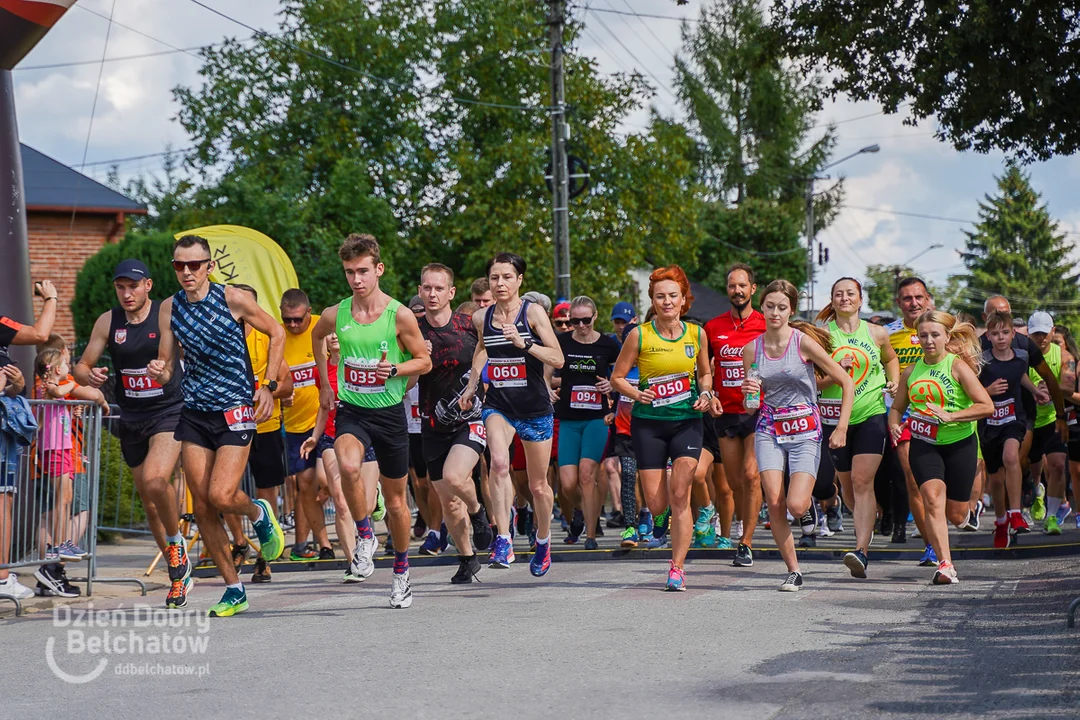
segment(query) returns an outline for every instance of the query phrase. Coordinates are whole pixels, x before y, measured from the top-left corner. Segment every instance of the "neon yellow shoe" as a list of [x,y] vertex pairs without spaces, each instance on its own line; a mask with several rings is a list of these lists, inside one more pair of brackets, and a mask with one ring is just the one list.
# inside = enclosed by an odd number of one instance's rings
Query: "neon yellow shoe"
[[1031,507],[1031,515],[1033,520],[1040,521],[1046,517],[1046,507],[1044,498],[1040,495],[1037,495],[1034,500]]
[[1044,531],[1046,535],[1061,535],[1062,531],[1056,515],[1052,514],[1048,514],[1045,519],[1044,524]]
[[227,587],[222,599],[208,610],[208,616],[213,617],[228,617],[247,610],[249,606],[246,597],[246,591],[243,589],[235,589]]
[[370,515],[373,522],[379,522],[384,519],[386,512],[384,499],[380,488],[377,487],[377,494],[375,508]]
[[264,510],[264,519],[252,524],[258,536],[260,544],[260,556],[269,563],[280,557],[285,547],[285,538],[281,527],[268,501],[261,499],[254,501]]

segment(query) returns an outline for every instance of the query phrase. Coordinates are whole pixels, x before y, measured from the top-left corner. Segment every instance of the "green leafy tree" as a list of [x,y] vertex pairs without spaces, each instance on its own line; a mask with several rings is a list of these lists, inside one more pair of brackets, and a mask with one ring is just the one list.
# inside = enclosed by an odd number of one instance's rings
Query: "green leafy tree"
[[986,298],[995,293],[1008,297],[1015,314],[1024,316],[1038,309],[1050,311],[1061,322],[1075,322],[1080,308],[1080,278],[1069,258],[1077,248],[1059,229],[1030,183],[1030,177],[1014,164],[1009,164],[997,181],[997,195],[987,195],[979,204],[979,220],[973,231],[966,231],[966,249],[961,253],[967,272],[964,278],[967,285],[960,308],[977,316]]
[[[826,163],[836,139],[832,128],[812,140],[816,111],[820,109],[821,83],[817,76],[795,73],[772,42],[759,0],[717,0],[702,9],[700,24],[693,28],[684,23],[682,52],[676,59],[675,82],[697,150],[698,169],[708,191],[709,206],[701,220],[705,234],[700,275],[714,287],[723,288],[724,269],[732,258],[751,262],[763,281],[783,277],[800,286],[806,283],[806,261],[800,238],[805,216],[805,194],[809,179]],[[815,198],[815,217],[818,230],[830,223],[842,194],[840,183]]]
[[905,109],[908,125],[933,117],[938,127],[936,135],[960,150],[1001,150],[1027,160],[1074,154],[1080,147],[1080,124],[1073,111],[1080,86],[1080,56],[1075,47],[1080,21],[1075,2],[1030,2],[1023,0],[971,0],[967,2],[893,2],[861,3],[848,0],[772,0],[772,19],[783,45],[807,72],[823,69],[831,75],[831,92],[880,103],[888,114]]

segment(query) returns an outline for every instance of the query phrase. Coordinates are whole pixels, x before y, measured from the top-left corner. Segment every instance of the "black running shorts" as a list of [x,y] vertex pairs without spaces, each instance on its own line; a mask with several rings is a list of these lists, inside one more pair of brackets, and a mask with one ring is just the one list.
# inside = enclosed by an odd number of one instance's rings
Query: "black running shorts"
[[276,430],[268,432],[256,434],[249,457],[248,465],[254,481],[255,487],[259,489],[271,489],[284,485],[286,476],[284,439],[280,430]]
[[1027,429],[1026,425],[1016,421],[999,426],[988,426],[985,421],[980,421],[978,425],[981,450],[985,465],[985,470],[988,475],[998,472],[1004,467],[1003,456],[1006,440],[1013,439],[1022,445]]
[[946,499],[958,502],[969,502],[976,471],[978,445],[975,433],[964,439],[947,445],[935,445],[916,438],[910,442],[909,457],[910,466],[915,480],[919,487],[931,480],[942,480],[946,484]]
[[669,459],[673,461],[682,457],[688,457],[699,460],[703,437],[703,428],[701,418],[696,418],[681,420],[659,420],[633,417],[631,423],[631,435],[638,467],[642,470],[666,469]]
[[174,411],[145,420],[133,422],[125,422],[122,416],[118,424],[118,433],[120,441],[121,452],[125,463],[131,468],[136,468],[142,465],[149,453],[151,437],[163,433],[174,434],[180,419],[181,410],[178,408]]
[[438,481],[443,479],[443,471],[445,462],[453,447],[459,445],[466,447],[473,451],[479,456],[483,454],[486,448],[486,433],[483,423],[477,422],[471,424],[463,425],[455,431],[450,433],[426,432],[422,433],[422,443],[423,457],[430,481]]
[[1051,423],[1034,429],[1032,442],[1028,457],[1030,462],[1038,462],[1046,455],[1057,453],[1067,453],[1067,448],[1061,439],[1057,429],[1056,423]]
[[409,444],[410,448],[409,457],[409,467],[414,470],[418,477],[428,477],[429,473],[429,469],[425,460],[421,434],[412,432],[409,436]]
[[196,410],[185,407],[181,412],[174,435],[176,440],[189,443],[215,451],[224,446],[250,446],[256,433],[253,422],[251,429],[232,430],[226,421],[224,412],[218,411],[209,412]]
[[847,434],[845,447],[833,450],[828,448],[827,444],[823,447],[831,457],[833,464],[837,472],[851,472],[853,456],[865,454],[883,456],[888,437],[886,414],[872,416],[860,423],[849,426]]
[[351,435],[361,442],[365,449],[374,448],[382,475],[387,478],[397,480],[408,476],[410,445],[404,405],[400,404],[384,408],[364,408],[340,401],[336,417],[336,434],[339,439],[345,435]]
[[722,463],[719,445],[719,436],[716,428],[716,424],[719,419],[705,413],[702,418],[703,430],[703,449],[708,450],[712,455],[714,464]]
[[744,438],[752,436],[756,432],[757,412],[740,414],[732,413],[725,413],[714,419],[714,428],[718,438]]

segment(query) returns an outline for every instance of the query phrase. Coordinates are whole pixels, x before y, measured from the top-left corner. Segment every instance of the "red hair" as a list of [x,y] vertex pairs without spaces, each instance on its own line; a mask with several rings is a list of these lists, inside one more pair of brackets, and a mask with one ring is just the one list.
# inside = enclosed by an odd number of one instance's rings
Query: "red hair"
[[690,287],[689,281],[683,269],[678,264],[665,267],[658,268],[649,276],[649,294],[650,300],[653,296],[655,286],[658,282],[667,281],[671,281],[678,284],[684,299],[681,315],[688,313],[692,305],[694,299]]

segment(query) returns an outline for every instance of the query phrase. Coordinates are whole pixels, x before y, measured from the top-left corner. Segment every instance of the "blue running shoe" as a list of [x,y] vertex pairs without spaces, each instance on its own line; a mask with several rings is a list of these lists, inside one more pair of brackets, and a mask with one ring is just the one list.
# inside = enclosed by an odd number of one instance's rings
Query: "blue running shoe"
[[717,549],[732,549],[733,545],[730,539],[726,537],[717,537],[716,545]]
[[550,541],[543,544],[537,544],[536,551],[534,552],[529,564],[531,574],[536,577],[542,577],[549,571],[551,563],[550,545]]
[[653,525],[652,514],[647,510],[643,510],[639,512],[638,527],[638,534],[641,539],[651,534]]
[[493,569],[508,569],[513,561],[512,544],[502,537],[498,535],[495,540],[495,547],[490,559],[489,567]]
[[652,533],[654,537],[661,538],[667,535],[669,520],[670,522],[670,508],[666,508],[660,515],[656,516],[653,526],[653,530]]
[[938,566],[938,559],[932,546],[926,544],[924,554],[919,562],[919,565],[925,567],[934,566]]
[[443,548],[438,533],[433,530],[429,530],[422,545],[419,550],[420,555],[433,556],[437,556],[442,552]]
[[649,539],[646,545],[647,549],[661,549],[669,545],[669,539],[666,532],[660,537],[653,536]]

